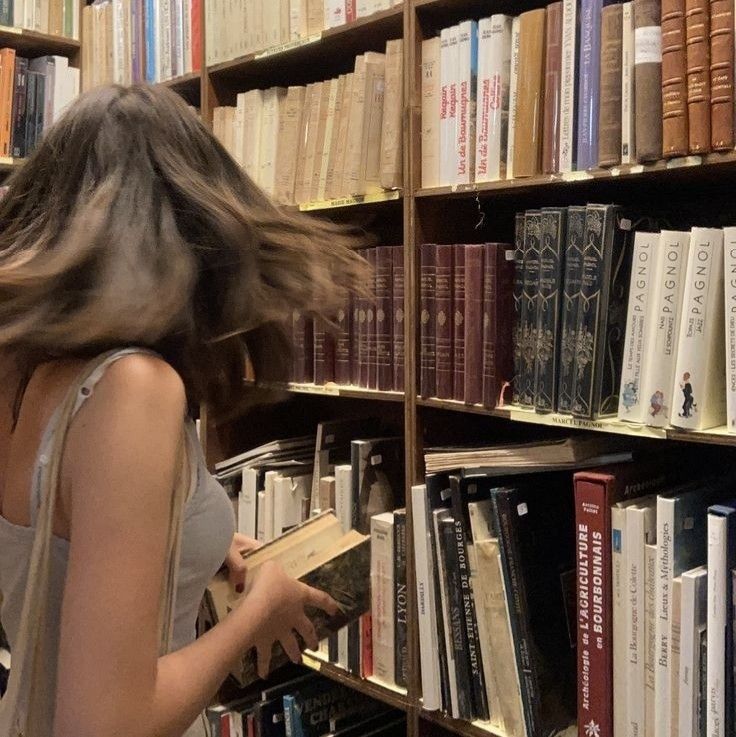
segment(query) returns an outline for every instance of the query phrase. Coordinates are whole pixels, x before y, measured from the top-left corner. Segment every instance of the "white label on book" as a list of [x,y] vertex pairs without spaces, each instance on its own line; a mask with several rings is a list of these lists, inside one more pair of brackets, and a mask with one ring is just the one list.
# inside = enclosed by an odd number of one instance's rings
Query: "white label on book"
[[517,512],[518,516],[523,516],[527,514],[528,512],[528,507],[526,503],[520,503],[517,507]]
[[661,26],[648,26],[635,29],[635,65],[649,63],[662,63]]

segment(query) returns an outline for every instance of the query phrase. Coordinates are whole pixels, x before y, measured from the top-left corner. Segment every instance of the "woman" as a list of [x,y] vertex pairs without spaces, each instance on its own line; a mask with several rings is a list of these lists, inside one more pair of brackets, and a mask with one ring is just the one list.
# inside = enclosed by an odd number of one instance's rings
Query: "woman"
[[188,409],[203,401],[220,410],[231,409],[240,389],[247,355],[258,375],[280,380],[286,372],[284,323],[295,309],[327,316],[362,279],[365,264],[351,249],[354,238],[336,226],[280,211],[265,198],[176,95],[162,88],[111,86],[84,95],[47,134],[39,147],[14,177],[0,205],[0,579],[3,624],[12,644],[18,628],[39,500],[38,475],[54,436],[56,411],[91,357],[119,348],[81,389],[64,451],[60,491],[56,499],[46,643],[56,658],[44,665],[46,683],[35,699],[46,734],[56,737],[165,737],[201,733],[201,713],[232,666],[251,647],[258,651],[260,672],[266,673],[272,645],[279,641],[295,662],[300,658],[297,634],[312,648],[316,639],[305,606],[336,610],[330,597],[290,579],[276,566],[265,567],[228,618],[194,642],[197,606],[207,582],[228,556],[231,563],[239,559],[230,504],[198,455],[192,492],[185,505],[171,652],[158,657],[158,620],[171,501],[183,424],[192,438]]

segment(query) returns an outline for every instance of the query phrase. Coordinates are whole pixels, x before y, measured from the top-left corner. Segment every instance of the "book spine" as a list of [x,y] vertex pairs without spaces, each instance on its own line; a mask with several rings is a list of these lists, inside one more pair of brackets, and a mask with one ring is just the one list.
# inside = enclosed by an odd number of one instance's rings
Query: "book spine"
[[383,519],[386,515],[377,515],[371,519],[371,608],[373,651],[373,665],[374,675],[388,685],[395,684],[394,633],[394,558],[395,532],[392,516],[390,521]]
[[660,0],[634,0],[635,44],[635,133],[637,161],[644,162],[661,159],[662,154],[662,59],[661,14]]
[[[26,156],[35,146],[35,117],[36,95],[36,88],[39,74],[30,70],[27,74],[26,107],[26,123],[25,134]],[[8,151],[3,148],[4,155],[8,155]]]
[[399,246],[392,249],[393,266],[392,273],[392,304],[393,326],[393,391],[404,391],[405,354],[404,317],[405,313],[404,302],[404,248]]
[[[708,514],[708,550],[707,554],[708,574],[708,610],[707,633],[707,652],[711,655],[707,659],[707,734],[711,737],[727,737],[726,726],[727,722],[726,707],[727,701],[732,695],[726,693],[726,625],[728,602],[726,598],[726,580],[730,573],[727,568],[727,522],[724,516]],[[713,657],[716,653],[725,655],[719,657]]]
[[619,396],[618,416],[620,420],[642,423],[646,420],[647,407],[641,392],[645,358],[648,347],[645,342],[647,322],[650,316],[651,309],[649,304],[653,280],[653,269],[657,256],[656,252],[659,246],[659,234],[651,233],[637,232],[635,236],[631,280],[629,294],[624,355]]
[[667,158],[688,155],[687,77],[685,22],[685,0],[663,0],[661,22],[662,52],[662,102],[663,124],[663,155]]
[[420,250],[421,265],[420,274],[420,393],[423,398],[436,396],[437,387],[436,364],[436,333],[435,329],[436,319],[436,272],[437,246],[433,244],[423,244]]
[[457,169],[456,156],[456,99],[458,64],[458,26],[441,30],[440,67],[440,122],[439,126],[440,138],[440,180],[439,184],[443,186],[455,184],[455,173]]
[[492,18],[483,18],[478,23],[478,70],[476,95],[477,107],[477,118],[475,148],[475,182],[491,181],[489,159],[490,155],[489,146],[493,105],[498,105],[498,99],[491,100],[495,90],[491,64],[493,48],[492,23]]
[[351,376],[350,384],[356,386],[360,386],[360,363],[359,359],[360,347],[360,308],[361,299],[352,293],[350,299],[350,309],[352,317],[351,324],[350,376]]
[[541,210],[526,211],[525,218],[524,235],[523,290],[522,296],[520,341],[521,349],[521,364],[520,368],[521,382],[519,401],[522,406],[533,407],[535,403],[534,388],[536,355],[536,332],[539,282],[539,261],[541,234]]
[[601,22],[600,73],[600,96],[598,130],[598,162],[601,167],[610,167],[620,164],[621,145],[622,101],[621,93],[623,38],[623,22],[622,3],[603,7]]
[[464,380],[463,385],[455,388],[455,398],[469,404],[480,404],[483,399],[483,290],[484,269],[483,264],[484,247],[480,245],[467,245],[465,249],[465,285],[464,322],[455,329],[464,332]]
[[544,208],[541,214],[541,242],[539,264],[539,283],[536,332],[537,336],[534,386],[535,408],[537,412],[546,413],[555,411],[557,407],[557,392],[559,380],[559,338],[562,279],[564,271],[566,219],[567,210],[563,208]]
[[453,271],[453,252],[454,246],[448,245],[437,245],[436,250],[435,313],[434,331],[435,335],[436,371],[436,397],[450,399],[453,395],[453,288],[454,284]]
[[598,153],[597,149],[598,139],[600,64],[600,51],[602,0],[581,0],[580,9],[580,49],[578,69],[578,90],[577,103],[578,107],[576,165],[578,170],[585,170],[595,167],[598,163]]
[[583,253],[585,218],[585,207],[573,206],[568,209],[565,249],[565,267],[561,310],[560,345],[560,364],[557,397],[557,411],[569,415],[572,411],[574,384],[576,347],[577,343],[577,327],[583,269]]
[[733,0],[710,0],[710,74],[711,96],[711,146],[714,151],[730,150],[734,148],[734,5]]
[[351,382],[351,355],[353,346],[351,341],[352,333],[352,311],[348,302],[344,307],[338,310],[336,321],[337,322],[338,330],[335,340],[335,382],[340,385],[349,385]]
[[722,425],[726,422],[726,380],[724,338],[723,231],[718,229],[692,228],[680,329],[674,385],[672,391],[673,397],[679,394],[682,398],[682,405],[678,408],[674,400],[670,420],[674,426],[700,430]]
[[613,735],[626,734],[628,722],[628,707],[626,673],[627,627],[627,550],[628,544],[626,518],[626,510],[614,505],[611,510],[611,538],[612,632]]
[[[422,97],[421,128],[422,132],[421,141],[421,184],[423,188],[438,187],[441,181],[440,168],[440,132],[441,126],[440,117],[441,95],[442,89],[440,75],[440,38],[432,38],[422,42],[422,74],[421,93]],[[443,104],[447,103],[442,98]]]
[[477,75],[478,67],[478,27],[476,21],[465,21],[459,25],[458,38],[458,70],[457,93],[456,158],[455,184],[467,184],[473,181],[475,166],[475,144]]
[[393,263],[392,247],[383,246],[376,249],[376,269],[375,273],[376,285],[375,294],[376,298],[375,317],[376,349],[376,359],[377,367],[376,388],[385,391],[393,390],[393,325],[392,302],[391,298],[393,277],[392,271]]
[[732,433],[736,432],[736,228],[724,228],[724,280],[725,290],[724,294],[726,353],[727,419],[726,424],[728,431]]
[[514,310],[513,333],[513,369],[514,375],[513,380],[512,403],[520,404],[522,381],[522,319],[523,297],[525,238],[525,212],[515,214],[514,255],[514,273],[513,290]]
[[563,0],[562,11],[562,48],[561,71],[560,100],[560,123],[559,127],[560,137],[559,151],[560,155],[559,168],[560,172],[572,172],[575,166],[576,122],[576,88],[578,55],[577,34],[578,21],[577,16],[577,0]]
[[13,15],[13,4],[11,0],[3,0],[0,3],[0,25],[12,27],[14,22]]
[[157,32],[156,28],[157,22],[155,7],[155,0],[145,0],[145,78],[147,82],[152,83],[157,82],[157,48],[156,44]]
[[407,575],[406,566],[407,562],[406,543],[406,512],[394,512],[394,584],[395,588],[394,597],[394,619],[395,625],[394,640],[394,649],[395,661],[394,668],[396,685],[406,688],[408,681],[408,644],[407,621]]
[[16,57],[15,68],[15,85],[14,89],[12,117],[13,121],[12,144],[12,156],[18,158],[24,157],[26,153],[26,101],[28,66],[28,61],[20,57]]
[[547,10],[544,91],[544,111],[542,131],[543,135],[542,169],[543,173],[556,173],[559,168],[560,122],[560,105],[562,62],[562,2],[558,1],[549,5]]
[[359,641],[359,656],[360,662],[353,672],[363,678],[371,678],[374,674],[373,633],[373,621],[371,613],[367,613],[360,618],[358,627]]
[[634,27],[633,2],[630,0],[623,3],[622,22],[622,94],[621,127],[621,164],[630,164],[634,162],[635,142],[634,93]]
[[687,66],[687,91],[689,148],[690,154],[701,154],[710,152],[711,134],[710,53],[710,16],[708,0],[685,0],[686,20]]
[[647,544],[645,552],[646,556],[645,589],[645,684],[645,728],[643,737],[654,737],[655,701],[656,701],[655,684],[656,634],[655,630],[656,608],[656,572],[657,548],[656,544]]
[[514,179],[514,159],[517,113],[517,95],[520,52],[520,19],[517,15],[512,21],[510,74],[509,93],[509,111],[506,158],[507,165],[506,172],[506,179]]
[[452,306],[450,312],[451,331],[452,333],[450,354],[451,386],[449,397],[456,400],[462,401],[464,396],[465,376],[465,332],[464,328],[466,319],[465,311],[466,299],[466,245],[455,245],[452,249],[453,268],[452,279]]
[[[440,520],[450,514],[446,509],[432,509],[430,514],[432,559],[434,564],[434,573],[433,577],[438,605],[435,611],[436,615],[439,669],[441,675],[440,682],[441,693],[443,706],[451,716],[457,717],[459,713],[458,706],[457,681],[455,674],[455,665],[452,645],[451,626],[447,618],[449,610],[448,576],[446,561],[442,551]],[[427,479],[428,485],[434,482],[431,477]]]
[[670,671],[671,613],[672,582],[673,578],[674,535],[676,514],[674,501],[659,496],[657,503],[657,544],[658,548],[657,563],[655,645],[655,737],[669,737],[671,725],[671,707],[670,690],[671,675]]

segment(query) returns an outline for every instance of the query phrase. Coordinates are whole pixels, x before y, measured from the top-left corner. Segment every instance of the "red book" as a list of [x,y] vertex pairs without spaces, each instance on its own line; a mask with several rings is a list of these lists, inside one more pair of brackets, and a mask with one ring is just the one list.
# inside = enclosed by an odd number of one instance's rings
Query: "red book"
[[393,277],[392,273],[393,263],[393,248],[386,246],[376,247],[375,294],[376,298],[375,313],[376,388],[385,391],[390,391],[393,387],[393,321],[392,298]]
[[455,392],[455,398],[470,404],[478,404],[482,402],[483,394],[483,347],[482,343],[483,331],[483,245],[468,245],[464,247],[465,269],[464,308],[464,323],[459,329],[464,332],[464,385],[458,388],[462,389],[462,393]]
[[402,246],[392,248],[393,261],[392,280],[393,342],[393,389],[397,391],[404,391],[404,354],[405,348],[404,333],[404,250]]
[[192,57],[192,68],[193,72],[199,71],[202,66],[202,31],[201,4],[202,0],[191,0],[191,35]]
[[344,307],[339,310],[336,317],[336,322],[338,327],[338,331],[335,337],[335,374],[334,379],[337,384],[342,385],[347,385],[351,384],[351,361],[352,347],[351,343],[352,323],[352,309],[349,299]]
[[354,22],[357,18],[356,0],[346,0],[345,5],[346,23]]
[[221,737],[230,737],[231,733],[231,712],[226,712],[220,716],[220,731]]
[[465,318],[465,261],[466,245],[456,245],[453,249],[453,286],[452,305],[453,339],[452,343],[454,356],[453,360],[452,387],[450,397],[463,402],[464,396],[465,370],[465,334],[464,330]]
[[294,311],[292,318],[292,334],[293,358],[292,381],[299,383],[307,383],[313,381],[313,328],[311,319],[306,319],[303,314]]
[[423,398],[432,397],[436,395],[436,334],[435,330],[436,316],[435,295],[437,244],[423,244],[420,250],[421,261],[420,274],[420,393]]
[[319,320],[313,320],[314,349],[314,370],[313,374],[314,378],[314,383],[318,385],[323,385],[334,380],[335,348],[334,336],[329,332],[326,324]]
[[255,717],[253,712],[249,712],[247,715],[247,737],[255,737]]
[[483,314],[482,359],[483,372],[482,391],[482,401],[485,407],[493,408],[497,406],[504,382],[511,381],[513,375],[513,339],[512,328],[514,316],[513,286],[515,267],[511,246],[504,244],[484,244]]
[[[370,345],[375,343],[375,335],[371,341],[373,329],[373,306],[370,297],[358,297],[358,307],[358,385],[364,388],[370,387]],[[375,267],[375,249],[366,249],[363,253],[364,257],[374,269]]]
[[350,302],[350,311],[351,315],[350,328],[351,333],[350,342],[350,384],[356,386],[360,386],[360,364],[359,360],[360,350],[359,340],[360,314],[360,298],[351,293]]
[[360,618],[361,666],[361,678],[367,678],[373,676],[373,659],[372,636],[372,620],[370,614],[365,614]]
[[[363,385],[372,389],[377,388],[377,368],[376,345],[376,329],[375,325],[376,303],[375,297],[367,300],[365,324],[366,338],[367,383]],[[366,255],[369,263],[372,268],[374,276],[373,288],[375,295],[376,281],[376,268],[377,248],[369,248]]]
[[436,250],[435,314],[436,356],[436,397],[444,399],[452,399],[453,379],[453,253],[454,245],[437,245]]

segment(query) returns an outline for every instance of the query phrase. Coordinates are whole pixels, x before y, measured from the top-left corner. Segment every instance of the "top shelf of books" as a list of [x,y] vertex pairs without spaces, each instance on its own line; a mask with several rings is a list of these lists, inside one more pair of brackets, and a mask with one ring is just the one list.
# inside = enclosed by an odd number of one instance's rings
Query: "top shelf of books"
[[0,47],[12,48],[21,54],[33,56],[56,55],[71,56],[80,50],[80,40],[59,35],[43,33],[26,29],[0,25]]

